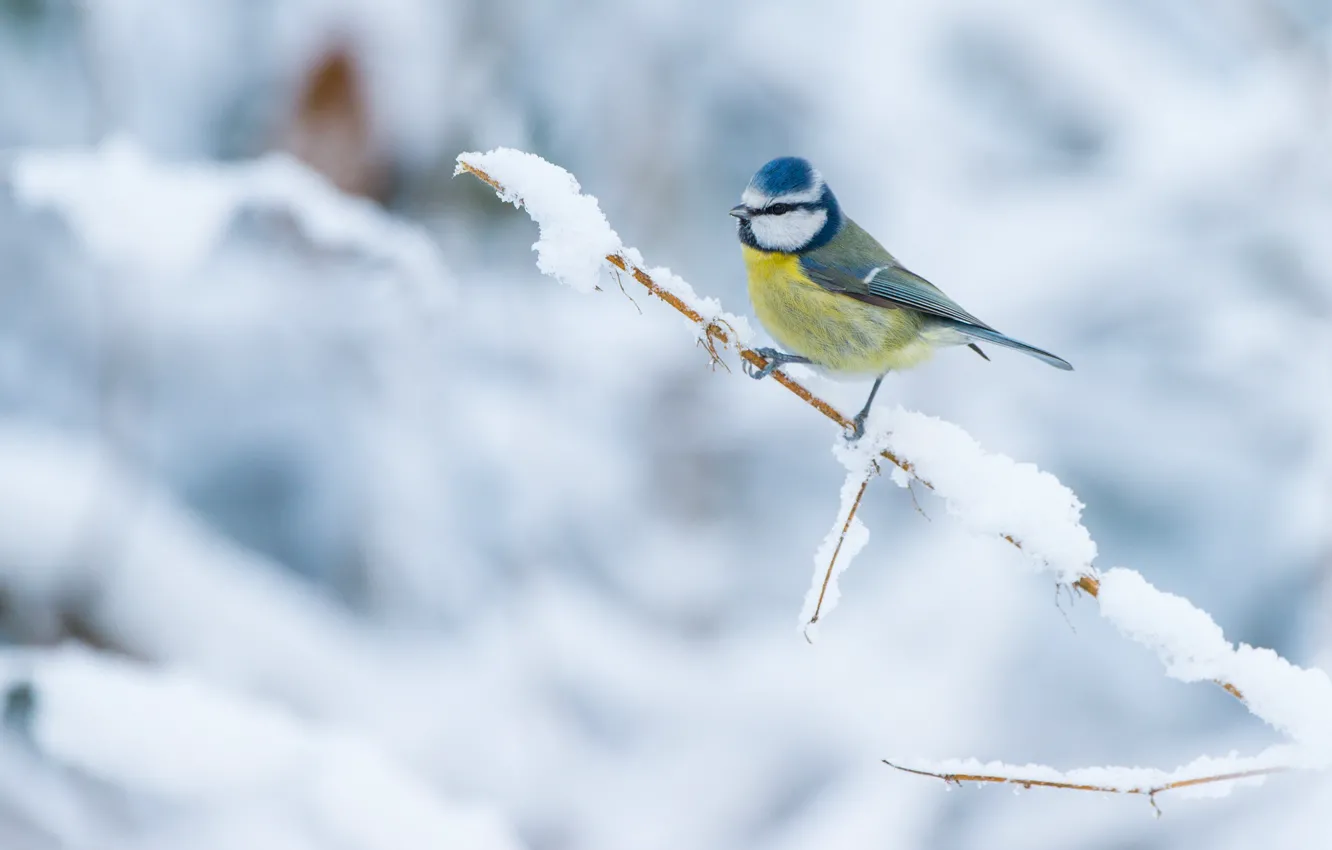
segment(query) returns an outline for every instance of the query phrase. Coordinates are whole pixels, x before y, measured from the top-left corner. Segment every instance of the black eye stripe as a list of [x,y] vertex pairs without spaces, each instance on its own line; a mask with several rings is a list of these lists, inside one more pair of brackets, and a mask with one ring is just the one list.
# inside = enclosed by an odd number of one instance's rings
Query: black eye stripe
[[798,210],[804,210],[809,211],[819,209],[820,205],[817,203],[776,203],[768,206],[762,209],[757,211],[757,215],[779,215]]

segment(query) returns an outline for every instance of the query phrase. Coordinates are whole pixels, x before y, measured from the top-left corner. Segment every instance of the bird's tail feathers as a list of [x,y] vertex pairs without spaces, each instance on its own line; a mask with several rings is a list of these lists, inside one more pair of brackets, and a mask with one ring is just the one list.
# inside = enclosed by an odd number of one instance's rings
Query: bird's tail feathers
[[954,323],[952,329],[970,342],[987,342],[1017,350],[1036,358],[1056,368],[1070,371],[1074,368],[1066,361],[1051,353],[1012,338],[993,330],[963,323]]

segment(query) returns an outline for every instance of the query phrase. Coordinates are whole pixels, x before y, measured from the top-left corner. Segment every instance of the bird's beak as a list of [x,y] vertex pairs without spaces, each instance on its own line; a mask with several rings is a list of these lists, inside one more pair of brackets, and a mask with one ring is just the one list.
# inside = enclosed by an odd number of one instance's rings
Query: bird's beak
[[751,216],[751,211],[745,205],[741,204],[734,207],[730,210],[730,215],[745,220],[749,219]]

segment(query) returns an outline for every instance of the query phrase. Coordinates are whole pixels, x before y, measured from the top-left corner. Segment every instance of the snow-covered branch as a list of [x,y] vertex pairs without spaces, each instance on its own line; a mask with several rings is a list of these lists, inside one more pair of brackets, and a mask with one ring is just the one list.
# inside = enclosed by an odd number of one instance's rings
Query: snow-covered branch
[[[1210,617],[1183,598],[1158,590],[1135,571],[1116,567],[1103,573],[1094,566],[1097,547],[1081,521],[1082,501],[1051,474],[984,449],[960,427],[901,407],[874,411],[862,443],[871,450],[837,450],[848,472],[837,520],[819,555],[820,570],[802,620],[807,623],[826,613],[836,595],[835,578],[868,537],[853,515],[876,456],[891,463],[893,480],[903,487],[917,480],[943,499],[948,511],[969,531],[1005,541],[1021,550],[1036,569],[1097,598],[1101,614],[1124,635],[1154,650],[1170,676],[1185,681],[1216,681],[1291,742],[1250,757],[1204,758],[1173,771],[1102,767],[1066,773],[1042,766],[982,765],[974,761],[922,763],[892,759],[893,766],[953,781],[984,781],[1145,794],[1176,788],[1206,786],[1215,794],[1240,781],[1257,781],[1270,772],[1295,768],[1323,769],[1332,764],[1332,680],[1321,670],[1299,668],[1269,650],[1230,644]],[[760,368],[767,362],[750,347],[755,337],[744,318],[725,312],[716,300],[699,297],[687,283],[663,268],[646,268],[638,252],[624,245],[603,216],[595,199],[582,193],[573,175],[530,154],[501,148],[487,153],[464,153],[458,157],[458,173],[471,173],[494,187],[501,198],[527,208],[540,230],[537,267],[580,291],[594,290],[603,270],[625,272],[688,319],[694,335],[717,363],[729,350]],[[843,428],[850,420],[799,382],[778,371],[777,382]]]

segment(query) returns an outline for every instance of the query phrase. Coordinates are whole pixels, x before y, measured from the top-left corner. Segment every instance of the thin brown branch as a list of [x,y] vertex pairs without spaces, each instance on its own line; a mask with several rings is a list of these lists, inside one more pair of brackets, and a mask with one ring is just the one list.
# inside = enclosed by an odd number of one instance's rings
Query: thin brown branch
[[876,463],[873,468],[862,482],[853,501],[840,531],[838,539],[830,558],[822,583],[814,611],[807,623],[804,634],[807,641],[811,642],[808,633],[808,628],[816,624],[820,617],[821,610],[835,567],[838,557],[870,481],[879,471]]
[[903,766],[884,759],[883,763],[902,772],[939,779],[947,783],[960,786],[964,783],[988,783],[1017,785],[1027,789],[1040,787],[1070,790],[1147,796],[1159,815],[1155,800],[1156,794],[1188,787],[1276,774],[1288,771],[1288,767],[1278,766],[1226,773],[1175,781],[1148,788],[1123,788],[1058,781],[980,774],[952,774],[936,772]]

